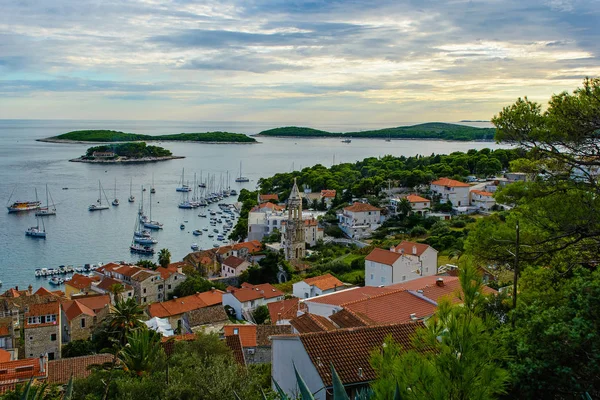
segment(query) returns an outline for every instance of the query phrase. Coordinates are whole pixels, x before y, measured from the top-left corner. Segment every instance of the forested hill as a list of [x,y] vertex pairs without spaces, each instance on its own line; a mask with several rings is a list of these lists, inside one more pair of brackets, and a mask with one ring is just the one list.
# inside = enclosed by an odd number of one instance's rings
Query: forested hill
[[253,143],[257,141],[255,139],[244,134],[225,132],[187,133],[159,135],[152,135],[125,133],[124,132],[109,130],[82,130],[67,133],[43,140],[48,141],[74,141],[97,142],[109,142],[146,141],[183,141],[206,142],[220,142]]
[[260,132],[258,136],[287,137],[334,137],[357,138],[424,139],[457,140],[465,141],[478,140],[494,140],[495,128],[480,128],[457,124],[441,123],[434,122],[408,126],[356,132],[335,133],[304,127],[285,127],[272,129]]

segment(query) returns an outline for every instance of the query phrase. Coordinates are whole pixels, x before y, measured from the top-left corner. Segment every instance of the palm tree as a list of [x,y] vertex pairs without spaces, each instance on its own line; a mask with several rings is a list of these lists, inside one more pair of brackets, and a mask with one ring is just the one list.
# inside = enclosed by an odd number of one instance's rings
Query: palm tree
[[121,295],[124,291],[125,289],[123,285],[119,283],[114,283],[116,284],[111,285],[109,289],[113,296],[114,302],[116,303],[121,300]]
[[157,369],[159,369],[164,357],[164,352],[162,346],[160,346],[161,336],[156,332],[146,329],[139,329],[130,333],[127,337],[127,344],[120,353],[120,358],[124,364],[127,370],[139,376]]
[[169,250],[165,248],[166,249],[161,249],[158,254],[158,261],[161,266],[161,267],[166,268],[170,263],[171,254]]
[[396,211],[404,217],[408,216],[412,209],[411,203],[406,198],[402,198],[399,202],[396,208]]
[[144,326],[143,322],[139,319],[143,316],[143,311],[142,307],[138,305],[134,299],[131,298],[126,300],[118,300],[115,304],[113,312],[110,316],[108,325],[111,332],[116,335],[120,344],[124,345],[128,336],[132,332],[139,329]]

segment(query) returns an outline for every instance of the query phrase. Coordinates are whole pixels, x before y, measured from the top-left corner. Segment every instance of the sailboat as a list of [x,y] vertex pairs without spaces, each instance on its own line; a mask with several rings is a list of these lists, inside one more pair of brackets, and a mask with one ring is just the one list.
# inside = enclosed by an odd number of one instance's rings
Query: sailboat
[[[108,200],[102,188],[100,180],[99,181],[99,195],[98,199],[96,203],[89,206],[87,210],[92,211],[104,210],[109,208],[108,204]],[[106,201],[106,204],[102,204],[101,200],[103,193]]]
[[[54,202],[52,198],[49,194],[48,186],[46,183],[46,205],[45,207],[41,207],[35,214],[37,216],[47,216],[56,215],[56,208]],[[50,204],[49,199],[52,199],[52,205],[50,208]]]
[[138,217],[136,224],[134,232],[133,242],[144,245],[152,245],[158,243],[158,241],[151,237],[150,232],[142,229],[142,225]]
[[130,185],[130,195],[128,199],[128,202],[132,203],[135,201],[135,197],[132,194],[132,180],[131,178]]
[[391,142],[391,133],[389,133],[388,136],[385,141],[387,142]]
[[[37,190],[36,193],[36,201],[17,201],[10,205],[7,205],[8,211],[10,213],[18,212],[23,211],[36,210],[40,208],[41,202],[37,198]],[[16,185],[9,198],[8,204],[9,203],[16,188]]]
[[38,238],[46,238],[46,233],[44,224],[42,218],[42,228],[41,230],[39,224],[39,220],[36,216],[36,220],[37,224],[35,227],[31,227],[25,232],[26,236],[28,236]]
[[150,191],[150,193],[155,194],[153,193],[157,193],[156,192],[154,185],[154,172],[152,175],[152,185]]
[[117,206],[119,205],[119,201],[117,197],[117,193],[116,178],[115,179],[114,193],[115,197],[113,201],[112,200],[112,204],[113,206]]
[[144,219],[143,226],[149,229],[157,230],[163,228],[163,224],[157,221],[153,221],[152,218],[152,194],[150,194],[149,209],[149,217]]
[[136,223],[136,227],[134,230],[134,234],[130,247],[130,251],[133,253],[147,255],[153,255],[155,251],[151,246],[142,244],[136,243],[136,238],[135,233],[138,229],[139,224],[139,220],[137,220]]
[[235,182],[241,183],[242,182],[249,182],[249,178],[243,176],[242,173],[242,163],[240,160],[240,175],[235,180]]
[[190,192],[191,190],[192,189],[188,185],[183,182],[185,182],[184,177],[184,167],[182,170],[182,175],[180,183],[180,186],[176,188],[176,191],[181,192]]

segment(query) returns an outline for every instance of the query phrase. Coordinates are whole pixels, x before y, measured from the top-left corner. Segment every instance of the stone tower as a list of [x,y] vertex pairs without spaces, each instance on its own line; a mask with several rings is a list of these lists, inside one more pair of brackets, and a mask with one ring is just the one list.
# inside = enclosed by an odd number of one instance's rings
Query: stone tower
[[305,256],[304,222],[302,218],[302,199],[296,183],[296,179],[294,179],[294,184],[287,202],[288,208],[288,217],[286,224],[284,248],[286,260],[291,261],[299,260]]

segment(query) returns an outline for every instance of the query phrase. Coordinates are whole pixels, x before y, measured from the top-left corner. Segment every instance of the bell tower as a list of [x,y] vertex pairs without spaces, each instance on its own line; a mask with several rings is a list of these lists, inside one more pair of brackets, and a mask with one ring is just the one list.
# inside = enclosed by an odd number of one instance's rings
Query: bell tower
[[294,178],[294,184],[287,202],[288,210],[288,218],[286,222],[285,239],[284,247],[286,260],[291,261],[302,259],[305,255],[304,222],[302,218],[302,199],[296,183],[296,178]]

